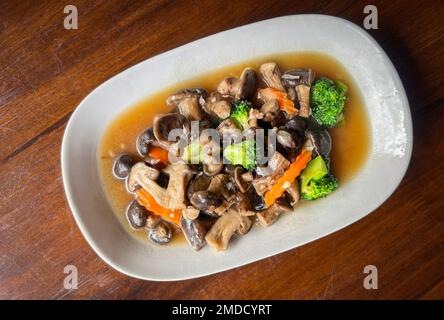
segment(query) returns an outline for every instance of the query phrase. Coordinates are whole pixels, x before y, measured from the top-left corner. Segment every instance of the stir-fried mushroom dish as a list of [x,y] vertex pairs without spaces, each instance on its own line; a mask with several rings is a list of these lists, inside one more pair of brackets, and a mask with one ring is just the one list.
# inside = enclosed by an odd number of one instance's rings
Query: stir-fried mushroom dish
[[199,250],[207,244],[218,251],[227,249],[231,239],[247,234],[255,223],[266,228],[274,223],[283,213],[292,211],[302,201],[310,201],[327,196],[338,187],[338,180],[330,171],[330,154],[332,147],[332,140],[328,130],[344,121],[343,111],[346,99],[347,88],[343,83],[323,77],[317,77],[313,69],[293,69],[282,72],[276,62],[263,63],[258,69],[247,68],[237,77],[231,76],[221,80],[215,91],[210,92],[203,88],[186,88],[169,96],[165,103],[169,113],[156,115],[152,126],[141,133],[135,142],[139,155],[121,154],[116,157],[113,168],[113,176],[125,183],[127,191],[135,198],[128,205],[125,213],[129,225],[135,229],[145,229],[148,239],[158,244],[167,244],[180,231],[194,250]]

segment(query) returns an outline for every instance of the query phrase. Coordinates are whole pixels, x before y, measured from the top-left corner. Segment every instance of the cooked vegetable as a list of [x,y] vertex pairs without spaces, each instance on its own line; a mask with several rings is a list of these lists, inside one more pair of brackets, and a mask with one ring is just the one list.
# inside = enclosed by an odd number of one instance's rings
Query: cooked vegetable
[[265,205],[267,208],[274,204],[284,193],[286,191],[286,187],[290,185],[298,176],[305,167],[311,158],[311,152],[304,150],[302,152],[289,167],[284,173],[271,188],[270,190],[265,193],[264,197]]
[[247,140],[240,143],[231,145],[225,148],[223,154],[226,159],[230,161],[231,164],[236,165],[242,165],[245,169],[250,170],[254,169],[256,166],[256,146],[254,140]]
[[[302,200],[313,200],[327,195],[338,187],[338,181],[330,172],[330,154],[333,142],[328,130],[341,120],[345,101],[346,85],[324,78],[314,82],[316,75],[315,70],[298,68],[287,70],[282,74],[277,63],[272,61],[262,64],[258,69],[259,81],[254,68],[246,67],[240,76],[230,75],[219,82],[215,90],[210,91],[200,88],[185,88],[169,96],[166,102],[169,113],[155,115],[152,127],[145,130],[136,140],[138,155],[122,154],[119,148],[112,170],[115,177],[125,184],[126,189],[134,199],[125,211],[128,222],[133,229],[145,229],[149,240],[159,244],[169,243],[176,230],[180,230],[195,251],[207,244],[218,251],[227,249],[231,238],[247,234],[256,220],[265,227],[274,223],[283,212],[290,211]],[[126,146],[127,142],[123,141],[121,145]]]
[[173,233],[171,227],[164,221],[160,221],[156,226],[148,231],[148,236],[150,240],[158,244],[163,245],[167,243],[171,240]]
[[157,202],[151,194],[142,188],[139,188],[136,192],[138,202],[148,210],[155,214],[160,216],[167,221],[175,223],[176,225],[180,225],[181,210],[171,210],[160,205]]
[[251,108],[251,104],[247,101],[239,101],[234,104],[234,109],[230,116],[231,119],[234,120],[235,124],[243,131],[249,128],[248,119],[249,121],[249,112]]
[[145,227],[147,223],[148,215],[149,217],[149,212],[135,200],[132,200],[130,204],[128,206],[125,212],[127,218],[130,225],[135,229],[139,229]]
[[290,115],[294,115],[298,113],[298,111],[294,106],[294,102],[288,98],[286,93],[282,91],[278,90],[274,88],[268,87],[269,88],[260,89],[259,92],[259,96],[266,102],[273,100],[277,100],[278,103],[281,110],[285,111],[286,113]]
[[197,164],[201,163],[204,159],[205,155],[203,150],[201,146],[198,141],[194,141],[184,148],[182,159],[192,164]]
[[333,191],[338,187],[338,182],[336,178],[331,174],[329,172],[325,162],[322,156],[318,156],[310,162],[301,174],[300,178],[301,182],[301,189],[302,197],[306,200],[313,200],[324,197]]
[[127,154],[123,154],[116,159],[114,163],[113,170],[114,175],[119,179],[125,179],[129,174],[131,170],[131,167],[134,165],[134,161],[131,156]]
[[152,158],[157,160],[165,166],[168,165],[169,161],[169,156],[168,151],[162,148],[153,146],[150,149],[149,153],[148,155]]
[[345,94],[347,90],[346,85],[338,81],[336,82],[326,78],[321,78],[314,83],[312,87],[311,92],[312,114],[319,124],[329,127],[335,127],[342,117],[342,113],[346,98]]

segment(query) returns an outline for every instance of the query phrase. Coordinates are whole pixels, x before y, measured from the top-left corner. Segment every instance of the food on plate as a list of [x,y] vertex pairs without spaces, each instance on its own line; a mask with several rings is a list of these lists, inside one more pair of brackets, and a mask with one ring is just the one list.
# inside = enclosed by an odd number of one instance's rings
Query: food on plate
[[[338,188],[339,181],[332,171],[331,151],[334,142],[328,130],[345,122],[344,111],[347,99],[347,86],[340,81],[322,76],[318,78],[313,68],[294,68],[282,71],[277,62],[271,61],[262,64],[257,68],[245,67],[238,77],[231,74],[221,79],[213,91],[198,87],[185,88],[171,93],[164,103],[166,112],[155,116],[151,127],[143,129],[133,143],[139,155],[124,153],[116,154],[112,170],[115,178],[121,181],[132,198],[124,213],[131,229],[146,231],[146,237],[154,243],[163,245],[169,243],[177,233],[182,233],[191,247],[196,251],[207,245],[218,251],[227,249],[232,238],[246,235],[256,222],[262,226],[271,226],[284,212],[290,212],[303,201],[311,201],[328,196]],[[129,141],[121,141],[124,146]]]

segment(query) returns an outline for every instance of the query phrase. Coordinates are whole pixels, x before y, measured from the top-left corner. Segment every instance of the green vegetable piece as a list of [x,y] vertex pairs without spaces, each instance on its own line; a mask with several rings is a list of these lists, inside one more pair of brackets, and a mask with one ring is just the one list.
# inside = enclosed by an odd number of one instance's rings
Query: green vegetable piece
[[339,81],[335,82],[326,78],[321,78],[314,83],[311,89],[311,100],[312,114],[319,124],[328,127],[333,127],[337,125],[339,121],[343,118],[343,114],[342,114],[346,98],[345,94],[347,90],[347,86]]
[[247,140],[240,143],[231,145],[225,148],[223,154],[226,159],[229,160],[231,164],[236,165],[242,165],[245,169],[250,170],[256,168],[256,146],[254,140]]
[[317,156],[315,159],[311,160],[307,166],[302,172],[300,176],[301,194],[304,200],[313,200],[324,197],[334,191],[338,186],[338,181],[336,177],[329,173],[328,169],[324,160],[321,156]]
[[203,162],[205,156],[204,152],[202,148],[198,142],[194,141],[184,148],[182,159],[192,164],[198,164]]
[[249,112],[251,108],[251,103],[247,101],[239,101],[235,103],[234,102],[234,107],[230,117],[240,129],[244,131],[249,128],[248,119],[249,121]]

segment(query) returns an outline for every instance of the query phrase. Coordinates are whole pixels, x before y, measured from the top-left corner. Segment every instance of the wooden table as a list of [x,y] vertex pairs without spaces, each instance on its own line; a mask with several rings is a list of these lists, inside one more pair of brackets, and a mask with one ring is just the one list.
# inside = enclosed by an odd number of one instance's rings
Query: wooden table
[[[369,31],[385,49],[401,75],[410,101],[414,127],[414,146],[411,164],[404,179],[395,193],[382,206],[362,220],[338,232],[299,248],[237,269],[193,280],[163,283],[136,280],[119,273],[104,263],[87,244],[76,225],[65,200],[60,169],[60,146],[66,123],[77,104],[92,90],[108,78],[149,57],[214,33],[263,19],[297,13],[320,13],[341,16],[362,26],[366,1],[264,1],[71,1],[79,10],[79,30],[63,29],[64,3],[59,1],[22,1],[4,0],[0,5],[0,299],[44,298],[69,299],[86,298],[203,299],[320,299],[361,298],[365,299],[444,298],[444,139],[444,59],[444,7],[440,1],[373,1],[379,12],[379,29]],[[379,274],[379,290],[367,290],[363,288],[364,267],[371,264],[377,266]],[[77,266],[79,274],[79,289],[67,290],[63,287],[64,267],[70,264]]]

